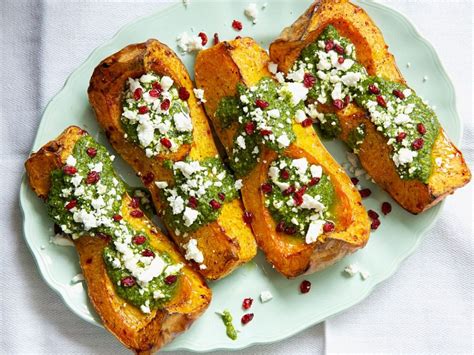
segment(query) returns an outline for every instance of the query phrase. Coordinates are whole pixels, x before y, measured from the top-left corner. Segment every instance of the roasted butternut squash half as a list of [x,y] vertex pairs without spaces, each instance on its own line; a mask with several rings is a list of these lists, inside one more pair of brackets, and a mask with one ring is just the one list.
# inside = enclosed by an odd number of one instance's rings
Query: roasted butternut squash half
[[256,253],[256,243],[250,227],[243,220],[243,207],[239,195],[240,181],[236,181],[224,166],[218,154],[205,113],[193,90],[193,84],[184,65],[170,48],[156,40],[150,40],[145,43],[131,45],[103,60],[93,72],[88,92],[89,99],[98,120],[112,145],[137,173],[151,193],[156,209],[160,213],[171,236],[187,259],[192,260],[203,275],[210,280],[224,277],[237,267],[253,258]]
[[195,75],[197,87],[204,90],[206,98],[205,109],[227,153],[230,165],[237,176],[243,179],[242,195],[247,214],[247,219],[251,224],[258,244],[271,264],[285,277],[294,277],[319,270],[364,246],[368,240],[370,228],[367,214],[361,202],[361,197],[348,177],[320,142],[311,126],[298,120],[304,115],[302,97],[306,93],[302,84],[282,85],[272,79],[268,67],[270,62],[268,54],[252,39],[244,38],[221,43],[199,53],[196,60]]
[[113,169],[111,157],[105,148],[97,143],[82,129],[72,125],[58,137],[45,145],[27,160],[25,166],[30,185],[34,192],[46,202],[49,216],[73,239],[86,283],[90,301],[101,318],[105,327],[127,347],[140,354],[148,354],[159,349],[192,324],[207,308],[211,299],[211,292],[202,277],[184,259],[171,241],[160,232],[144,214],[136,201],[129,196],[124,184]]
[[362,166],[377,184],[387,191],[403,208],[415,214],[425,211],[470,181],[471,174],[461,153],[449,139],[439,123],[433,110],[408,87],[380,31],[364,10],[347,1],[318,0],[290,27],[283,30],[280,36],[270,45],[270,56],[280,71],[287,75],[287,79],[294,82],[305,81],[310,88],[306,104],[312,118],[320,124],[322,132],[339,138],[350,146],[358,156]]

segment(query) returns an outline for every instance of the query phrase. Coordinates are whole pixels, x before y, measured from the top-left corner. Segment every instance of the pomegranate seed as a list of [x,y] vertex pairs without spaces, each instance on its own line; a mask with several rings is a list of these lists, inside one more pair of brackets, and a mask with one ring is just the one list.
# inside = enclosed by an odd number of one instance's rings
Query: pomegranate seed
[[232,28],[233,28],[238,31],[241,31],[243,27],[241,22],[236,20],[233,20],[232,24]]
[[170,100],[168,99],[164,99],[166,100],[163,100],[160,106],[161,110],[166,111],[169,109],[170,105]]
[[130,204],[129,205],[130,207],[135,208],[135,209],[139,207],[140,203],[139,204],[139,199],[137,197],[133,197],[131,200]]
[[407,134],[405,132],[401,132],[397,135],[396,140],[398,143],[402,142],[405,137],[406,139]]
[[286,226],[285,222],[284,221],[280,221],[277,225],[276,227],[276,231],[280,233],[281,233],[285,230]]
[[225,199],[225,194],[221,192],[219,193],[218,194],[218,198],[222,201],[226,200]]
[[67,210],[71,210],[72,208],[76,207],[77,204],[77,200],[74,199],[72,200],[65,205],[65,207]]
[[374,84],[370,84],[368,87],[368,89],[371,94],[378,95],[380,94],[380,89]]
[[143,235],[137,235],[132,238],[132,242],[137,245],[141,245],[141,244],[145,243],[146,239],[147,238]]
[[338,99],[337,99],[333,101],[333,106],[337,109],[339,110],[343,108],[344,106],[344,102],[342,100]]
[[267,136],[271,134],[272,132],[273,131],[269,130],[264,129],[260,131],[260,135],[263,136]]
[[422,135],[426,134],[426,130],[425,126],[421,123],[418,123],[417,126],[417,131]]
[[128,277],[124,277],[121,281],[121,285],[125,287],[131,287],[135,285],[135,281],[134,277],[130,276],[126,276]]
[[161,94],[162,90],[162,87],[160,83],[156,81],[152,83],[152,88],[157,91]]
[[289,235],[294,235],[297,231],[295,226],[287,226],[285,229],[285,233]]
[[316,78],[310,73],[306,73],[304,74],[303,83],[306,88],[310,88],[313,87],[316,81]]
[[300,285],[300,289],[301,293],[308,293],[310,291],[311,287],[311,282],[307,280],[303,280]]
[[141,254],[142,256],[147,257],[154,257],[155,255],[155,254],[152,250],[148,249],[146,249],[141,252]]
[[383,202],[382,205],[381,209],[383,214],[385,215],[389,214],[392,210],[392,207],[390,203],[388,202]]
[[144,213],[140,210],[133,210],[130,212],[130,216],[134,217],[135,218],[140,218],[144,216]]
[[320,179],[320,178],[317,177],[313,177],[309,182],[309,186],[313,186],[319,183]]
[[365,198],[370,196],[371,194],[371,190],[367,188],[359,190],[359,192],[362,198]]
[[249,135],[253,134],[255,130],[255,123],[253,122],[248,122],[246,123],[244,128],[246,133]]
[[354,185],[357,185],[359,183],[359,179],[355,177],[352,177],[351,180]]
[[254,314],[253,313],[249,313],[244,315],[243,315],[241,319],[241,323],[244,325],[250,322],[254,318]]
[[70,175],[70,176],[74,175],[77,171],[77,169],[75,167],[66,165],[66,166],[63,167],[63,171],[66,175]]
[[221,204],[215,200],[213,198],[209,203],[212,208],[216,210],[220,208],[221,206]]
[[189,99],[190,95],[190,94],[185,87],[180,87],[178,91],[179,97],[181,100],[185,101]]
[[285,169],[282,169],[280,172],[280,177],[285,180],[289,179],[290,175],[289,176],[289,171]]
[[334,44],[333,40],[330,39],[325,42],[325,51],[327,52],[333,49],[334,48]]
[[401,90],[396,89],[395,88],[392,92],[393,95],[402,100],[405,99],[405,96]]
[[143,92],[142,88],[139,88],[135,89],[135,90],[133,94],[135,100],[137,101],[141,99],[142,97]]
[[250,308],[252,306],[253,300],[252,298],[245,298],[242,303],[242,308],[246,310]]
[[192,196],[191,196],[188,201],[188,206],[192,208],[196,209],[198,205],[198,201],[196,197]]
[[297,193],[296,192],[293,196],[293,198],[295,206],[300,206],[303,202],[303,200],[302,195],[301,195]]
[[351,99],[349,95],[346,95],[344,99],[344,106],[345,106],[349,105],[350,101],[350,99]]
[[251,224],[251,223],[253,219],[253,213],[249,211],[245,211],[243,214],[243,219],[246,224]]
[[269,183],[265,183],[261,185],[261,190],[266,194],[267,194],[271,193],[273,189],[271,184]]
[[295,188],[294,186],[291,186],[289,187],[281,193],[285,196],[288,196],[294,193],[296,189]]
[[168,285],[174,284],[177,280],[177,275],[170,275],[166,277],[165,276],[164,282]]
[[149,172],[143,176],[142,179],[144,184],[147,185],[153,182],[155,178],[153,173],[151,172]]
[[331,232],[335,230],[335,225],[331,222],[326,222],[323,226],[323,231],[326,233]]
[[415,150],[419,150],[423,148],[424,144],[424,140],[422,138],[418,138],[414,140],[412,144],[412,148]]
[[258,99],[255,101],[255,105],[260,108],[263,109],[267,108],[269,105],[270,104],[266,101],[259,99]]
[[201,32],[197,35],[201,38],[201,42],[202,46],[204,46],[208,43],[208,39],[207,35],[203,32]]
[[97,183],[100,179],[100,175],[99,173],[95,171],[90,171],[92,172],[89,172],[86,178],[86,183],[89,184],[93,184]]
[[146,114],[148,111],[148,107],[146,106],[142,106],[138,108],[139,115],[140,114]]
[[160,92],[158,90],[154,89],[153,89],[151,90],[150,90],[149,94],[151,97],[158,98],[160,96]]
[[302,127],[310,127],[308,126],[312,125],[313,122],[311,118],[308,118],[304,120],[301,123]]
[[219,38],[218,33],[214,33],[213,38],[213,44],[215,45],[219,43],[220,42]]
[[368,215],[372,220],[379,219],[379,217],[378,213],[377,213],[373,210],[370,209],[368,212]]
[[340,46],[342,45],[336,44],[334,46],[334,50],[339,54],[341,55],[344,54],[344,47]]
[[387,107],[387,105],[385,100],[381,95],[377,95],[379,96],[376,96],[377,103],[382,107]]
[[237,40],[243,38],[239,35],[238,35],[234,38]]
[[345,60],[345,58],[343,57],[339,57],[338,59],[338,63],[341,64],[343,64]]
[[172,142],[167,138],[164,137],[160,139],[160,143],[166,148],[170,149],[172,146]]
[[97,153],[97,149],[93,148],[94,147],[91,147],[87,148],[86,152],[89,157],[93,158],[95,157]]
[[117,222],[123,219],[124,218],[120,215],[118,214],[114,214],[116,215],[112,215],[114,216],[112,217],[115,222]]
[[373,221],[372,219],[371,228],[372,230],[376,230],[380,225],[381,223],[379,219],[374,219]]

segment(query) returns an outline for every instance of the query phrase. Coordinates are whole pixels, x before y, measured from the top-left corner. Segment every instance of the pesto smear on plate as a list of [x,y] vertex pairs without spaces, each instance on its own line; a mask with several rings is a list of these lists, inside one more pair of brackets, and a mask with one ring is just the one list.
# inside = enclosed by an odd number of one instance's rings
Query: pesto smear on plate
[[129,78],[125,88],[121,121],[126,134],[126,138],[137,144],[145,150],[146,156],[150,157],[164,153],[177,151],[181,145],[192,142],[192,135],[193,127],[189,112],[187,101],[189,94],[184,87],[177,88],[172,79],[166,75],[161,77],[150,71],[139,78]]
[[[47,202],[49,216],[61,227],[62,231],[76,239],[86,235],[104,239],[109,242],[102,252],[107,271],[117,293],[128,302],[137,307],[144,313],[149,313],[154,309],[159,308],[172,298],[179,281],[179,277],[182,264],[174,262],[168,254],[157,250],[150,244],[150,238],[153,238],[148,229],[144,230],[135,228],[130,221],[141,218],[145,215],[139,207],[138,199],[128,197],[125,183],[117,176],[112,164],[113,158],[104,147],[96,142],[89,136],[84,136],[77,141],[63,168],[55,170],[50,174],[52,184]],[[124,217],[125,212],[130,215]]]
[[[358,62],[354,45],[346,38],[341,36],[333,26],[328,26],[316,41],[303,49],[300,56],[287,76],[287,80],[306,83],[309,88],[308,97],[310,102],[306,109],[311,118],[318,120],[323,131],[337,136],[341,130],[335,127],[340,124],[333,117],[317,111],[317,105],[329,105],[336,111],[345,108],[352,100],[368,111],[370,119],[378,131],[384,135],[392,149],[391,157],[402,179],[416,179],[426,182],[431,174],[432,166],[431,152],[435,140],[439,133],[440,125],[433,110],[405,85],[387,80],[383,78],[369,75],[364,67]],[[365,136],[365,128],[359,126],[349,136],[350,146],[356,153]]]

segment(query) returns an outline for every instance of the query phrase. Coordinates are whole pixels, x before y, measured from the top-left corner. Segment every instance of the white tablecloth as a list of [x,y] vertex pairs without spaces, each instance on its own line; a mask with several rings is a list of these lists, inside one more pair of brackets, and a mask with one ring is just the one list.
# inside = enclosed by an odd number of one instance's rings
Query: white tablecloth
[[[75,317],[42,280],[21,235],[21,220],[18,204],[18,192],[24,161],[28,155],[43,110],[47,102],[62,86],[65,79],[88,55],[94,48],[106,41],[122,26],[138,16],[144,15],[162,6],[158,1],[140,1],[136,4],[114,1],[52,1],[1,0],[1,27],[0,183],[0,264],[1,317],[0,322],[1,352],[7,354],[64,354],[69,353],[106,354],[127,353],[111,335]],[[473,349],[473,189],[472,184],[447,200],[441,217],[414,255],[404,262],[397,273],[373,292],[371,296],[350,310],[296,336],[275,344],[258,346],[244,350],[243,354],[266,353],[270,354],[361,353],[472,353]],[[474,135],[472,113],[472,1],[437,1],[383,1],[406,14],[425,36],[434,44],[456,87],[459,111],[465,126],[462,150],[473,168]]]

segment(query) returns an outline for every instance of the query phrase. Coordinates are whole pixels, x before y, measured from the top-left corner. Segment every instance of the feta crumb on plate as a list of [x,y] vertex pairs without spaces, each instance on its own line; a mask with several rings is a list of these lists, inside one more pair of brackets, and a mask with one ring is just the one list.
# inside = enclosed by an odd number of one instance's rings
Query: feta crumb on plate
[[262,303],[264,303],[270,301],[273,297],[272,293],[270,291],[266,290],[260,293],[260,299]]

